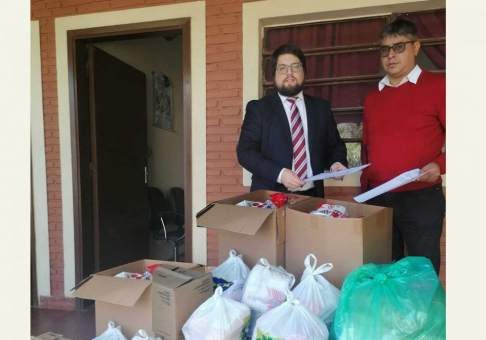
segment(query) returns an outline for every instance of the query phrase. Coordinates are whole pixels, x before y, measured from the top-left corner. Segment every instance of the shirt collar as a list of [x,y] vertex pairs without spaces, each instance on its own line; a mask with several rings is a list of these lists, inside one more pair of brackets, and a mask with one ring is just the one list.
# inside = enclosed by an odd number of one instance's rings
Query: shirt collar
[[[412,71],[404,78],[402,80],[397,86],[398,87],[407,82],[408,81],[414,84],[416,84],[420,75],[422,71],[420,67],[417,64]],[[378,83],[379,91],[382,91],[385,86],[388,86],[393,87],[390,82],[388,76],[386,76]]]
[[302,100],[304,100],[303,92],[301,91],[300,93],[295,96],[291,97],[284,96],[279,93],[278,94],[283,104],[286,105],[286,103],[290,103],[286,101],[288,100],[286,99],[290,98],[294,98],[296,97]]

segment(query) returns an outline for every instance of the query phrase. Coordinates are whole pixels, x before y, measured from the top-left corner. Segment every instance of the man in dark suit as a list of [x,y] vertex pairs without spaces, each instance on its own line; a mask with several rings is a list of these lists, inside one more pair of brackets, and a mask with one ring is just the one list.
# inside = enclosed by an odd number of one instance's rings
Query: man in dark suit
[[277,93],[247,103],[246,113],[237,149],[238,162],[246,169],[253,174],[252,179],[251,191],[263,189],[284,192],[290,191],[307,196],[324,197],[323,181],[304,182],[303,179],[322,173],[325,167],[331,165],[331,171],[343,170],[347,167],[346,148],[340,136],[328,101],[303,94],[306,66],[305,56],[299,48],[293,45],[282,45],[272,53],[272,69]]

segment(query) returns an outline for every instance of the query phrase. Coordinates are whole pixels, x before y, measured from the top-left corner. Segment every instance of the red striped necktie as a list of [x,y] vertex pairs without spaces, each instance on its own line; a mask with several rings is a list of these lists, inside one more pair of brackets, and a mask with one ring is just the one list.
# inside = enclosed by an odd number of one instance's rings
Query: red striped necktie
[[304,131],[302,121],[296,102],[297,98],[289,98],[287,99],[291,104],[290,110],[291,114],[291,126],[293,149],[293,159],[294,171],[297,176],[303,180],[307,177],[307,162],[306,147],[306,143],[304,135]]

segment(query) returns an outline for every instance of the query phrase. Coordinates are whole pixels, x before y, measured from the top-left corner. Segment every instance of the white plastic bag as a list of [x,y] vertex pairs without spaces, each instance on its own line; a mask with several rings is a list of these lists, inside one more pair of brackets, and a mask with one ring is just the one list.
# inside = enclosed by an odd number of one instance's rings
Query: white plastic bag
[[184,325],[182,329],[185,340],[238,340],[246,338],[247,327],[250,317],[250,307],[223,296],[223,288],[219,286],[213,296],[198,307]]
[[140,329],[131,340],[163,340],[159,337],[155,338],[148,335],[145,330],[141,329]]
[[281,340],[326,340],[330,337],[326,324],[313,314],[295,298],[289,290],[287,297],[287,301],[278,307],[266,313],[257,320],[255,329],[253,333],[252,340],[262,340],[266,339]]
[[115,327],[115,326],[114,322],[110,321],[108,324],[108,329],[100,335],[92,340],[127,340],[127,338],[122,334],[120,326]]
[[214,291],[218,287],[222,287],[223,291],[223,296],[239,302],[241,302],[243,292],[243,288],[250,271],[249,269],[243,261],[241,254],[237,256],[235,251],[231,250],[229,253],[229,258],[216,268],[217,269],[212,270]]
[[242,302],[251,308],[251,317],[249,329],[249,334],[252,334],[257,319],[262,315],[283,303],[286,299],[286,292],[291,289],[295,281],[295,277],[283,268],[270,265],[265,258],[261,258],[260,260],[251,271],[244,286]]
[[[305,260],[305,269],[300,283],[294,288],[293,293],[296,298],[314,314],[319,317],[330,329],[331,324],[334,319],[340,296],[340,290],[327,281],[321,274],[330,271],[334,266],[330,263],[323,264],[316,269],[317,259],[313,254],[309,254]],[[313,266],[310,263],[311,256],[314,260]]]

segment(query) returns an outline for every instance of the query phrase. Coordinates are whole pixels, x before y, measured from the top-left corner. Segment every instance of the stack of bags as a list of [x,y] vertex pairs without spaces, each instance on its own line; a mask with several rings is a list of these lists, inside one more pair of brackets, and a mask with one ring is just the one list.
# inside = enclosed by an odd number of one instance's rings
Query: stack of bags
[[251,335],[253,340],[274,339],[299,340],[316,339],[327,340],[329,335],[328,329],[333,319],[339,298],[340,291],[323,278],[322,274],[332,269],[332,264],[328,263],[317,267],[317,258],[311,254],[305,259],[305,270],[300,284],[291,292],[296,279],[283,268],[270,265],[263,257],[250,272],[243,262],[242,257],[232,250],[228,259],[212,271],[215,290],[214,296],[201,305],[192,315],[183,327],[183,333],[186,340],[239,340]]

